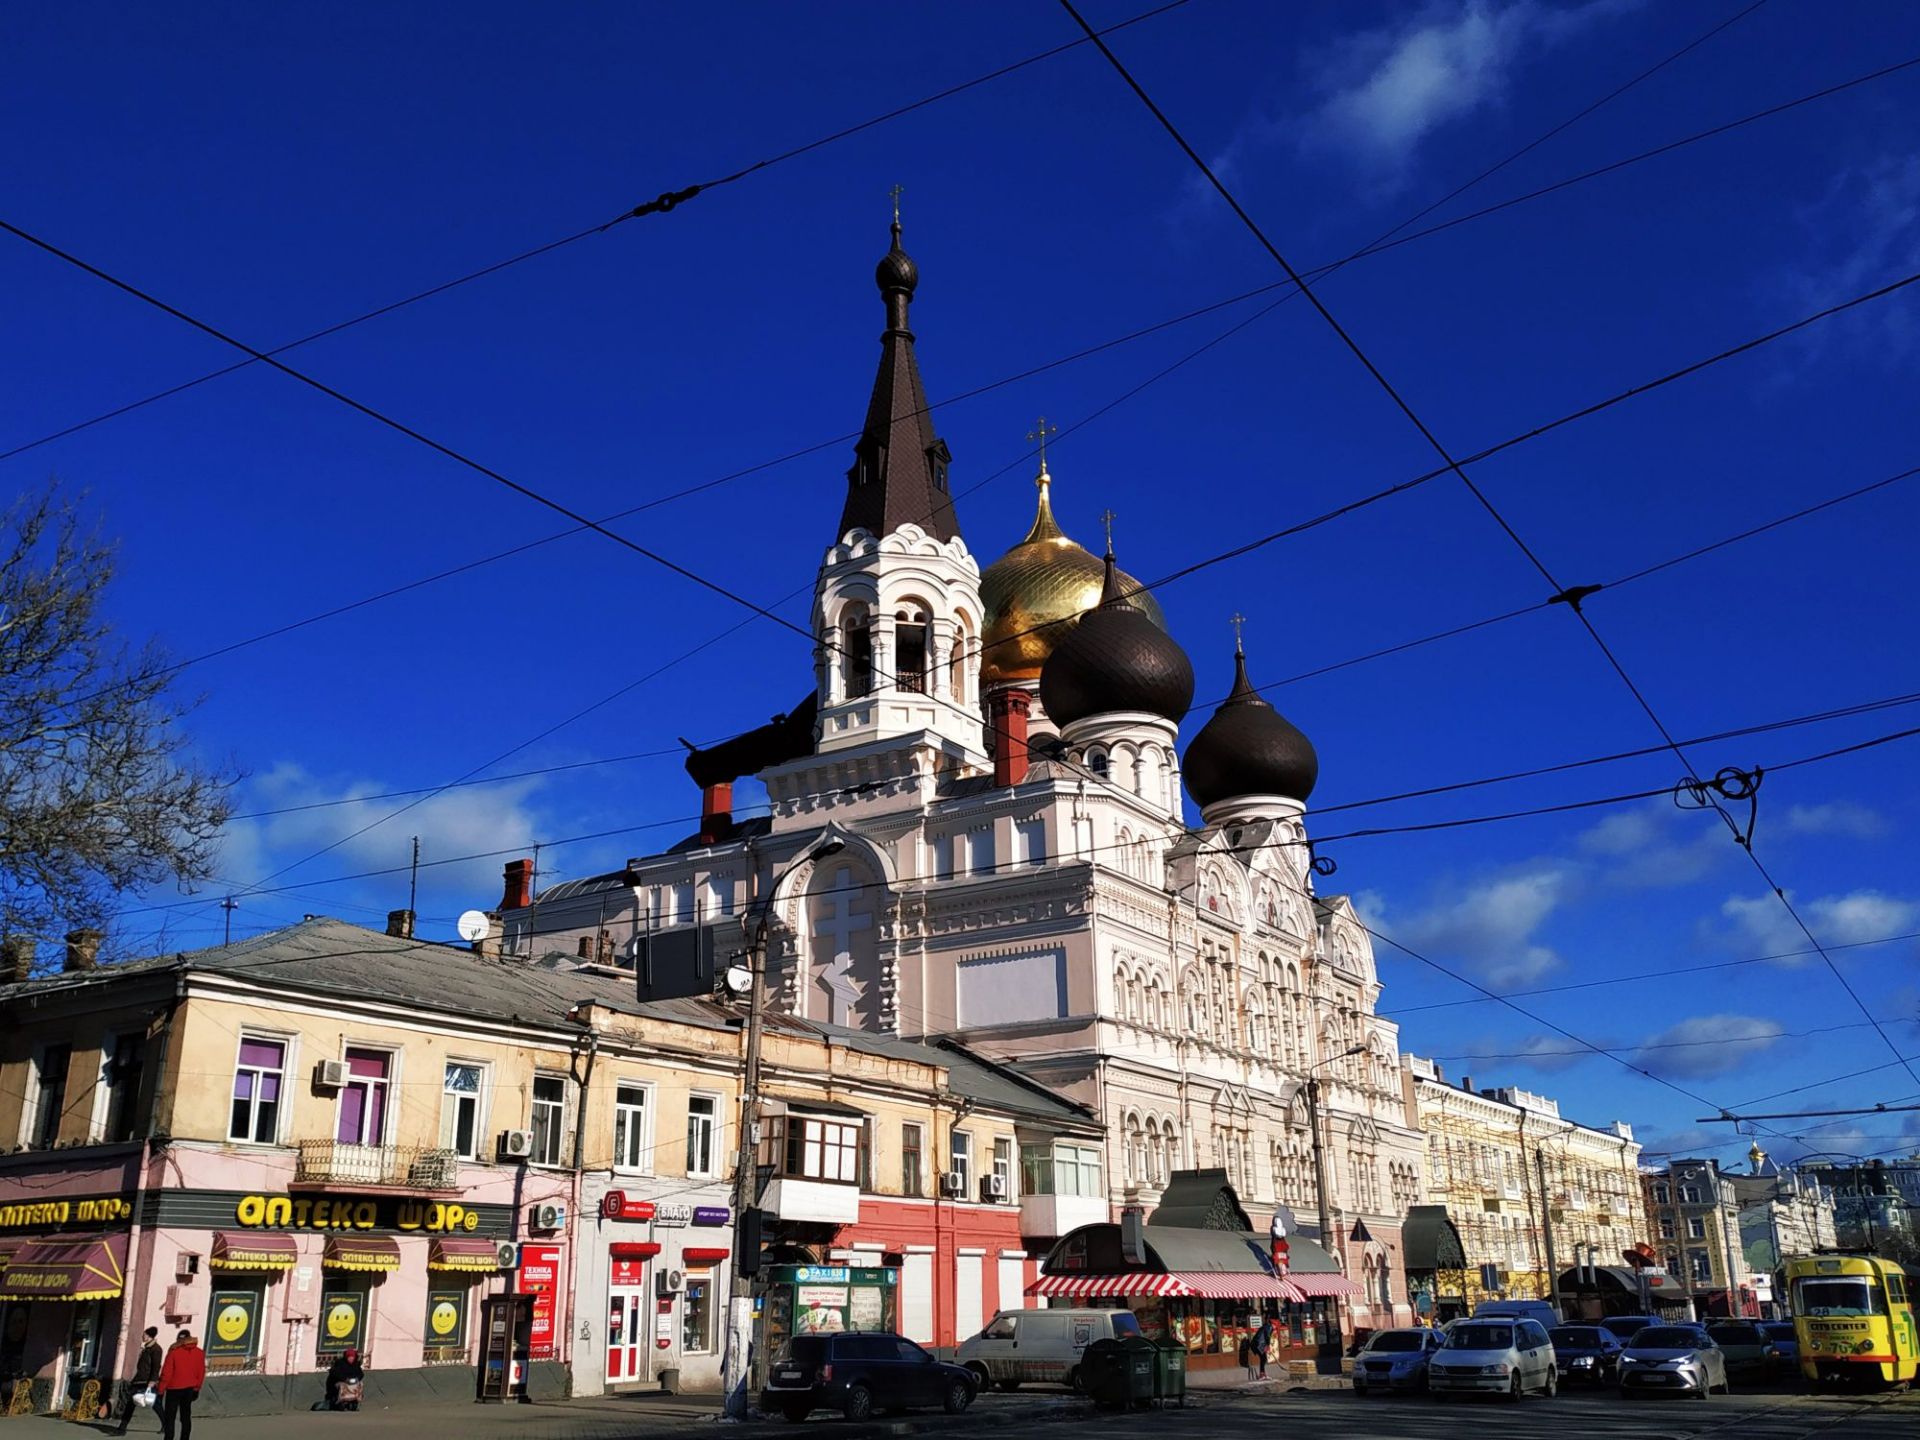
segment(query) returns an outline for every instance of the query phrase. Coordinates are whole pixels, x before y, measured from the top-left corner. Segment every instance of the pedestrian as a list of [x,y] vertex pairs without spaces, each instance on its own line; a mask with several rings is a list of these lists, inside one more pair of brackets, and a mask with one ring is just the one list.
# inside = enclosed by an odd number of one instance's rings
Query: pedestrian
[[163,1440],[192,1440],[192,1407],[204,1382],[206,1370],[205,1356],[191,1330],[183,1329],[178,1332],[176,1342],[168,1350],[162,1363],[157,1386],[160,1396],[160,1416]]
[[1251,1342],[1253,1354],[1258,1370],[1257,1378],[1263,1380],[1267,1379],[1267,1364],[1272,1345],[1274,1334],[1272,1316],[1263,1316],[1260,1324]]
[[158,1382],[163,1360],[163,1351],[158,1341],[158,1326],[145,1329],[142,1347],[123,1399],[121,1412],[113,1434],[126,1435],[136,1403],[135,1396]]

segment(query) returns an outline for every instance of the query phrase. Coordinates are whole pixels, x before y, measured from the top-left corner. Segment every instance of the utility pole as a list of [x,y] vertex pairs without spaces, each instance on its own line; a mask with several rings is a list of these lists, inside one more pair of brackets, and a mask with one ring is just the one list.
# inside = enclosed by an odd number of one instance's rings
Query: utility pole
[[735,1230],[734,1269],[723,1358],[724,1414],[731,1419],[745,1420],[748,1412],[748,1357],[753,1335],[751,1277],[758,1269],[757,1240],[751,1257],[742,1241],[758,1228],[747,1223],[746,1210],[756,1202],[757,1162],[768,937],[771,918],[783,885],[808,865],[844,849],[844,841],[830,838],[804,852],[775,877],[755,918],[750,909],[748,919],[749,993],[737,1149],[731,1199]]
[[224,913],[224,923],[225,931],[223,941],[223,948],[231,945],[231,934],[232,914],[239,906],[237,901],[230,893],[220,903]]
[[1551,1302],[1556,1312],[1564,1318],[1559,1274],[1554,1249],[1551,1214],[1551,1194],[1547,1187],[1544,1147],[1536,1143],[1535,1150],[1536,1167],[1541,1198],[1542,1228],[1544,1252],[1549,1278]]
[[420,836],[414,835],[411,842],[411,856],[409,898],[408,908],[410,915],[417,915],[417,882],[420,857]]
[[1326,1179],[1324,1171],[1324,1152],[1319,1105],[1319,1078],[1310,1074],[1305,1083],[1308,1116],[1311,1133],[1311,1150],[1315,1176],[1318,1230],[1321,1244],[1331,1250],[1331,1224]]

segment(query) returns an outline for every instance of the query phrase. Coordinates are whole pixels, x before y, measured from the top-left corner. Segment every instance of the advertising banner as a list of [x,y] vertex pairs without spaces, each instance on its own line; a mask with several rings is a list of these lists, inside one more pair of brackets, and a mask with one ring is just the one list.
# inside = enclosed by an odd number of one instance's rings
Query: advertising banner
[[348,1348],[362,1348],[366,1293],[358,1289],[328,1289],[322,1291],[319,1318],[317,1348],[320,1355],[336,1355]]
[[533,1297],[532,1329],[530,1335],[530,1358],[537,1360],[552,1360],[556,1352],[555,1316],[561,1249],[557,1244],[522,1244],[517,1291]]
[[431,1289],[427,1295],[424,1339],[426,1347],[444,1350],[464,1350],[466,1316],[468,1293],[466,1289]]
[[211,1295],[209,1324],[205,1350],[210,1357],[247,1359],[256,1354],[261,1294],[257,1289],[215,1290]]

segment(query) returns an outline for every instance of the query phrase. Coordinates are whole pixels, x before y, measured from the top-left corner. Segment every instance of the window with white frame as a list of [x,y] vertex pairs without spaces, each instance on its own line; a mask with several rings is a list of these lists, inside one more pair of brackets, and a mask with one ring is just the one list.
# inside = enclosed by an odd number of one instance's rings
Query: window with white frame
[[68,1074],[72,1057],[71,1044],[47,1044],[39,1052],[34,1065],[34,1086],[25,1143],[33,1149],[50,1149],[57,1142],[66,1102]]
[[277,1142],[286,1076],[288,1043],[285,1039],[242,1032],[232,1093],[228,1138],[234,1142],[269,1144]]
[[543,1166],[557,1166],[563,1163],[566,1103],[566,1077],[555,1074],[537,1074],[533,1082],[530,1121],[533,1139],[530,1163]]
[[667,922],[675,925],[691,923],[694,918],[694,885],[691,878],[673,882],[670,888],[670,911]]
[[440,1128],[440,1147],[467,1159],[478,1159],[481,1140],[481,1108],[484,1068],[475,1062],[447,1061],[444,1068]]
[[1005,1138],[994,1138],[992,1153],[992,1176],[999,1181],[998,1198],[1009,1202],[1016,1197],[1012,1140]]
[[139,1127],[138,1094],[144,1071],[145,1036],[140,1030],[111,1036],[104,1046],[99,1095],[92,1133],[103,1142],[116,1143],[133,1140]]
[[865,1124],[856,1120],[795,1114],[784,1117],[783,1173],[802,1178],[855,1183],[861,1182]]
[[958,1194],[970,1197],[973,1189],[973,1176],[971,1146],[971,1135],[955,1129],[950,1135],[950,1171],[959,1177],[957,1184]]
[[686,1144],[686,1174],[690,1177],[706,1177],[717,1173],[718,1097],[696,1094],[689,1097]]
[[1691,1239],[1705,1239],[1707,1235],[1706,1221],[1704,1216],[1695,1215],[1688,1217],[1688,1232]]
[[702,907],[706,918],[731,915],[734,910],[734,883],[731,874],[720,873],[707,876],[704,883],[705,893]]
[[637,1082],[621,1081],[615,1088],[613,1169],[645,1173],[651,1170],[652,1133],[651,1128],[651,1087]]

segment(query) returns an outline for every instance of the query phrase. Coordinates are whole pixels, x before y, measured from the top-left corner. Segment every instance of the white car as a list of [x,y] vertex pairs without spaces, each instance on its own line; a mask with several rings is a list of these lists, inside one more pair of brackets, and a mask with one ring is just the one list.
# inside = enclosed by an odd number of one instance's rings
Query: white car
[[1464,1393],[1499,1394],[1517,1402],[1529,1390],[1551,1397],[1557,1392],[1558,1370],[1554,1350],[1544,1327],[1532,1319],[1494,1320],[1467,1319],[1454,1322],[1447,1330],[1444,1344],[1434,1355],[1427,1369],[1429,1393],[1438,1396]]
[[1715,1388],[1725,1393],[1729,1388],[1725,1355],[1703,1327],[1696,1325],[1659,1325],[1642,1328],[1631,1339],[1620,1360],[1620,1388],[1623,1395],[1657,1391],[1695,1395],[1704,1401]]

